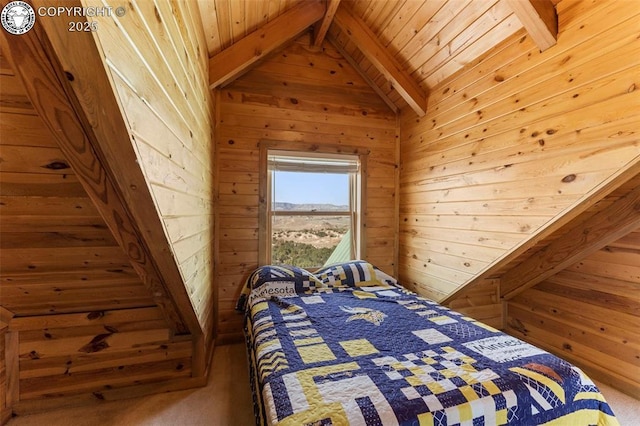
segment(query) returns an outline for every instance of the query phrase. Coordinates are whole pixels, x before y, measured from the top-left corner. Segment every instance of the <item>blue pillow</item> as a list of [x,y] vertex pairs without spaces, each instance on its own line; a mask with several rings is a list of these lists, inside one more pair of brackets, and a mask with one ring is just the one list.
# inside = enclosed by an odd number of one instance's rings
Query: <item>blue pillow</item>
[[323,284],[311,273],[305,269],[289,265],[266,265],[255,270],[247,279],[236,306],[236,310],[244,313],[250,294],[253,297],[263,297],[268,298],[273,296],[280,297],[289,297],[311,292]]

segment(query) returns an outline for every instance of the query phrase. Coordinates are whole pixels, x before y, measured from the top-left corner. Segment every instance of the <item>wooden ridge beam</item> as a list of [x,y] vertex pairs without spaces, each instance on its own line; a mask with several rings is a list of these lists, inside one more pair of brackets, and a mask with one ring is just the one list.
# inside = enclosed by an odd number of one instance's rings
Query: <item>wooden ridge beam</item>
[[329,28],[334,18],[336,12],[340,4],[340,0],[326,0],[327,4],[326,11],[324,17],[321,22],[314,27],[314,29],[311,46],[313,48],[320,49],[323,42],[327,34]]
[[376,93],[389,107],[393,112],[397,114],[399,112],[399,108],[395,104],[373,80],[361,69],[359,65],[355,60],[340,44],[330,33],[326,36],[328,40],[345,59],[359,74]]
[[358,47],[371,63],[391,82],[393,86],[414,111],[420,116],[425,116],[427,109],[427,95],[418,84],[394,58],[362,19],[356,16],[347,8],[341,6],[335,14],[334,21],[340,28]]
[[[76,174],[78,179],[105,221],[114,237],[162,311],[173,334],[190,335],[197,339],[202,333],[163,231],[141,170],[128,165],[136,164],[135,156],[126,127],[91,33],[68,33],[65,19],[45,20],[48,24],[37,22],[33,30],[21,35],[12,35],[2,31],[0,43],[15,72],[21,79],[32,103],[46,127],[50,130],[62,152]],[[103,144],[119,146],[118,161],[108,163]],[[60,45],[67,52],[77,52],[64,57],[64,65],[56,52],[60,52]],[[145,211],[145,221],[136,220],[136,211]],[[165,239],[164,245],[156,238]],[[42,25],[52,25],[45,30]]]
[[558,32],[558,17],[554,6],[551,0],[506,0],[508,5],[522,23],[528,33],[541,51],[543,51],[556,44]]
[[501,279],[501,296],[506,299],[510,299],[525,290],[541,282],[576,262],[610,244],[638,228],[640,224],[640,185],[636,188],[603,210],[597,213],[580,226],[573,228],[546,247],[529,257],[523,262],[505,273]]
[[302,2],[286,12],[240,40],[221,52],[209,59],[209,80],[210,88],[214,88],[228,83],[246,71],[252,65],[287,42],[293,39],[313,24],[323,18],[325,11],[324,4],[316,0]]

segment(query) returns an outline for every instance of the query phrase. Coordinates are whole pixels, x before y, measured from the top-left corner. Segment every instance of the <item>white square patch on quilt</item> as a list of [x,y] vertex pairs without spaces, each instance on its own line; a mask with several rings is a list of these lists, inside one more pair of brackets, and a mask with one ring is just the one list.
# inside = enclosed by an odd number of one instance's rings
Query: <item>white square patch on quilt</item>
[[452,341],[452,339],[435,329],[426,329],[422,330],[416,330],[411,332],[424,341],[429,344],[438,344],[450,342]]
[[314,304],[325,303],[324,298],[323,300],[321,296],[310,296],[306,297],[301,297],[301,300],[306,304]]
[[415,388],[411,387],[408,387],[400,389],[408,400],[417,399],[421,397],[421,395],[417,392]]
[[401,295],[392,290],[384,290],[386,291],[381,291],[376,294],[378,294],[383,296],[392,297],[398,297]]

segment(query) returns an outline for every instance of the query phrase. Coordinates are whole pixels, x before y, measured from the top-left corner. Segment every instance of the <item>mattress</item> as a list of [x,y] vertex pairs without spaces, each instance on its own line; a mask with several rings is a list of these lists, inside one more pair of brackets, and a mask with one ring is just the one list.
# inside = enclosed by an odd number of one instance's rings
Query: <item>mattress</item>
[[260,268],[250,276],[236,308],[245,312],[245,333],[257,424],[278,425],[536,425],[618,425],[613,412],[593,382],[576,366],[543,350],[405,289],[392,278],[366,262],[356,261],[329,267],[312,274],[296,267],[268,266]]

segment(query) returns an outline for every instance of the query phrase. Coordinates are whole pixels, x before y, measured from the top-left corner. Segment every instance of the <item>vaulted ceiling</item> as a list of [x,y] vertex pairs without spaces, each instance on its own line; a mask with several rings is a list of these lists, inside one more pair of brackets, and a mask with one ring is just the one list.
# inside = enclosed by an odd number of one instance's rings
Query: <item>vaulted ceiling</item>
[[542,51],[553,45],[557,36],[557,18],[554,6],[561,0],[299,0],[216,0],[199,2],[210,61],[210,86],[216,87],[228,84],[272,52],[277,50],[306,30],[313,29],[312,45],[320,50],[323,43],[331,42],[365,79],[393,111],[409,106],[420,116],[425,115],[429,90],[469,63],[477,59],[514,33],[524,27]]

